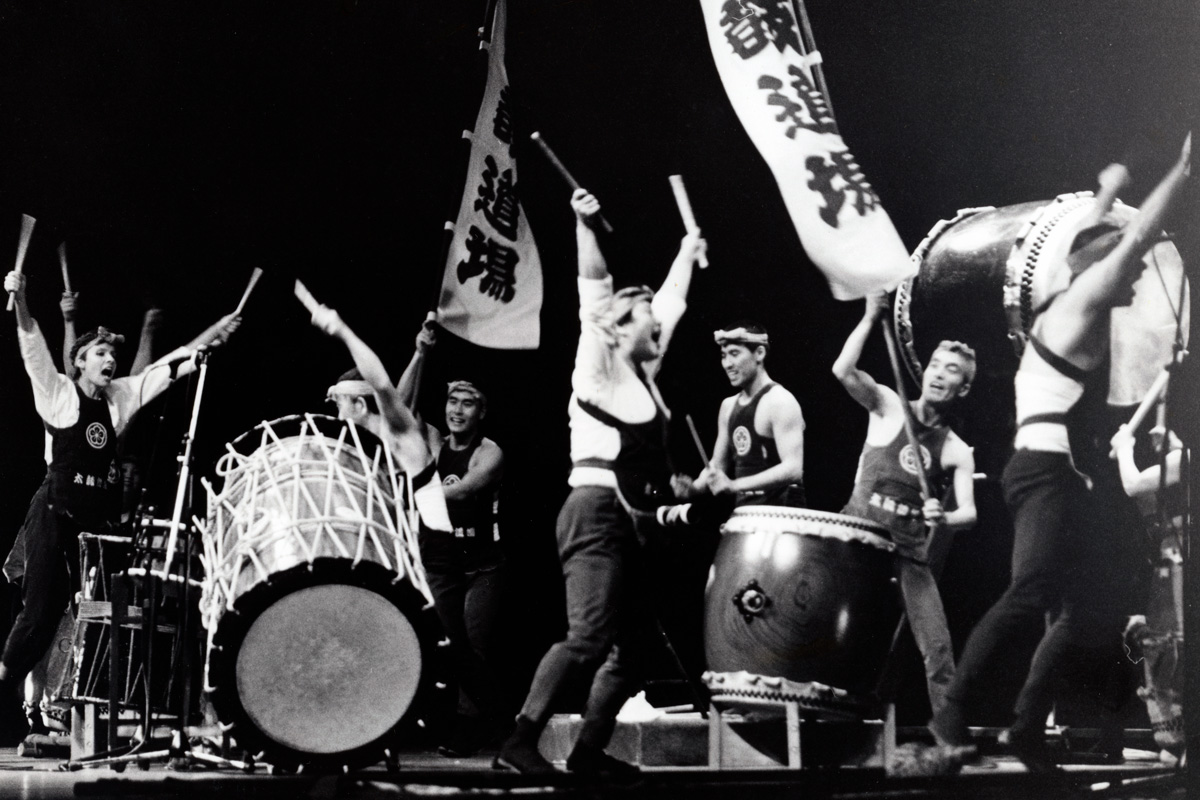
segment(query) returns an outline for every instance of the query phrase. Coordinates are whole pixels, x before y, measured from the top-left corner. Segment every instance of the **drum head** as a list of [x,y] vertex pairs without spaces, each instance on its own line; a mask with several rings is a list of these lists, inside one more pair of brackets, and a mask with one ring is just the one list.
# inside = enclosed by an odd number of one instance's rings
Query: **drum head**
[[440,674],[438,639],[441,631],[435,613],[418,590],[376,563],[321,558],[276,574],[239,597],[230,612],[224,613],[210,639],[206,684],[217,716],[229,725],[237,744],[264,761],[290,769],[302,765],[328,771],[362,767],[380,762],[408,724],[419,719],[434,697],[434,674]]
[[414,626],[397,607],[378,594],[362,587],[329,584],[298,590],[278,600],[258,616],[244,638],[237,658],[236,675],[238,692],[247,715],[266,736],[299,751],[325,754],[356,749],[385,735],[405,713],[416,695],[423,666],[419,640]]

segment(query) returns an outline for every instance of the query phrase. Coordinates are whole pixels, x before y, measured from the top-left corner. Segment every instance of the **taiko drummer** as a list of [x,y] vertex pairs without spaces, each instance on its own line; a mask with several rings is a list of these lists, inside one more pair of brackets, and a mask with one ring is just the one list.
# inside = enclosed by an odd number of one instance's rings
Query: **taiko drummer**
[[765,326],[752,322],[744,322],[714,332],[714,340],[720,349],[722,366],[731,384],[739,392],[723,400],[718,415],[718,429],[712,459],[690,487],[677,484],[677,490],[692,496],[706,489],[715,495],[735,495],[737,505],[765,505],[806,507],[803,483],[805,423],[800,405],[792,393],[770,378],[764,363],[771,345]]
[[0,725],[11,731],[16,709],[10,702],[15,687],[39,660],[53,640],[64,608],[80,587],[76,569],[79,532],[105,530],[119,520],[122,481],[116,458],[117,439],[141,407],[164,391],[176,375],[192,372],[197,349],[221,345],[240,324],[240,317],[227,315],[186,346],[176,349],[134,376],[117,378],[116,346],[125,338],[102,327],[78,337],[68,355],[76,374],[74,381],[58,371],[40,328],[27,309],[24,274],[15,270],[6,275],[4,287],[14,298],[21,354],[32,385],[35,407],[47,432],[46,459],[48,468],[45,480],[32,499],[22,530],[25,545],[21,611],[9,634],[0,663]]
[[941,707],[954,674],[953,650],[942,601],[928,561],[928,535],[931,525],[953,530],[972,527],[976,520],[973,479],[974,453],[949,427],[949,413],[968,392],[977,370],[973,349],[961,343],[944,341],[934,350],[923,376],[921,397],[911,403],[916,437],[931,491],[952,482],[957,508],[947,512],[936,495],[923,499],[913,449],[905,434],[905,410],[896,391],[880,385],[857,365],[864,346],[886,306],[885,296],[868,298],[865,315],[848,338],[832,370],[854,400],[871,413],[851,499],[842,513],[882,523],[891,531],[904,606],[912,632],[923,657],[930,704],[935,712]]

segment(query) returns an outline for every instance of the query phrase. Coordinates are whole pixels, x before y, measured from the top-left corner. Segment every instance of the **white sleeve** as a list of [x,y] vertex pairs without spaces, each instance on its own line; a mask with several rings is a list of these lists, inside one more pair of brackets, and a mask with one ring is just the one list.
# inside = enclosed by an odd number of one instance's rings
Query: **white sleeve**
[[661,367],[663,357],[666,352],[674,332],[687,307],[686,300],[673,292],[667,292],[660,288],[651,301],[652,312],[661,327],[659,342],[659,353],[657,357],[643,364],[643,371],[649,379],[656,376]]
[[578,278],[581,329],[572,378],[572,387],[580,398],[593,401],[611,385],[613,369],[613,346],[615,336],[609,316],[613,293],[613,284],[611,276],[600,279]]
[[79,400],[72,381],[57,370],[51,354],[38,324],[35,320],[32,330],[27,332],[18,327],[18,341],[25,368],[31,382],[36,410],[45,422],[54,427],[61,428],[69,427],[79,420]]

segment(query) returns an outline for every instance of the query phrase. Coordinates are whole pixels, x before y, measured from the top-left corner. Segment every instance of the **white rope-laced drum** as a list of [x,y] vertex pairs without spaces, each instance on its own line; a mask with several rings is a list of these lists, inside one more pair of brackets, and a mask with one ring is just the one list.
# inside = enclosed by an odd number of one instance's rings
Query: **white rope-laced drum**
[[223,483],[219,491],[208,483],[208,526],[203,529],[205,577],[201,611],[209,642],[205,686],[222,721],[233,728],[238,744],[274,763],[338,768],[375,763],[383,758],[401,722],[414,714],[431,680],[428,665],[436,632],[431,597],[420,560],[415,527],[403,511],[403,478],[396,472],[390,452],[373,436],[354,425],[323,416],[305,415],[265,422],[228,445],[215,471]]

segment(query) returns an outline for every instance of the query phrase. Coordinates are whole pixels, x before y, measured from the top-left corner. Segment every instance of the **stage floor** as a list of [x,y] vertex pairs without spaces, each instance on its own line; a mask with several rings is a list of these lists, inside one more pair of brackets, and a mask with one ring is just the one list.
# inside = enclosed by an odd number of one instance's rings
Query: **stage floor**
[[251,798],[255,800],[402,797],[424,798],[449,796],[482,797],[626,797],[658,800],[748,798],[756,800],[830,798],[1014,798],[1075,797],[1185,798],[1184,773],[1149,760],[1128,762],[1120,766],[1070,765],[1051,775],[1030,775],[1018,761],[1000,757],[993,769],[966,768],[960,775],[935,778],[894,778],[875,770],[852,769],[803,771],[767,770],[712,771],[704,768],[647,768],[639,782],[629,785],[597,784],[568,774],[535,780],[491,769],[490,755],[450,760],[430,751],[403,752],[399,772],[390,773],[381,766],[344,775],[269,775],[262,768],[252,775],[229,769],[198,768],[182,772],[157,764],[144,771],[132,767],[118,774],[108,767],[69,772],[60,770],[61,760],[20,758],[12,748],[0,750],[0,798],[12,800],[64,798],[187,797]]

